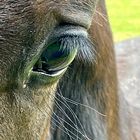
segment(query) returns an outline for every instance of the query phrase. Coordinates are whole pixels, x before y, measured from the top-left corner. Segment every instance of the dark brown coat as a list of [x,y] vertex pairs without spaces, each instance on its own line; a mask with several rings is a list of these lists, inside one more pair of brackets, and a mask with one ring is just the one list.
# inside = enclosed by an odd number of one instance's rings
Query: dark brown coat
[[[104,0],[97,1],[95,0],[18,0],[2,0],[0,3],[0,84],[0,140],[43,140],[47,139],[58,140],[74,140],[78,139],[87,140],[119,140],[118,117],[118,105],[117,88],[116,69],[113,45],[112,38],[105,6]],[[37,60],[39,55],[42,51],[48,39],[49,33],[53,31],[55,27],[59,26],[64,25],[71,26],[71,25],[84,27],[89,34],[88,45],[84,42],[77,56],[61,79],[50,84],[42,85],[40,83],[30,86],[29,76],[29,72],[31,68]]]

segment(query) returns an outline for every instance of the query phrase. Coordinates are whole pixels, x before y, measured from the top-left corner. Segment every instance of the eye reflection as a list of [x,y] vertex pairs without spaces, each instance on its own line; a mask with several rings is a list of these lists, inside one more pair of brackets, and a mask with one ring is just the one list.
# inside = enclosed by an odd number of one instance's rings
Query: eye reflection
[[65,45],[67,44],[62,41],[59,41],[55,42],[49,45],[47,48],[42,54],[40,58],[36,64],[35,65],[33,69],[34,71],[38,71],[47,73],[51,73],[50,74],[63,69],[67,67],[73,60],[76,55],[77,51],[77,48],[75,47],[70,47],[70,45]]

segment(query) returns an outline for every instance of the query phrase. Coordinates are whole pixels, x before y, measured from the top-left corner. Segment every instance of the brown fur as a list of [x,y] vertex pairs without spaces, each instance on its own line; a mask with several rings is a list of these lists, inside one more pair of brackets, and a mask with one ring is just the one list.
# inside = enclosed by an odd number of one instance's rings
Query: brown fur
[[107,103],[106,101],[107,110],[106,110],[108,125],[109,123],[108,127],[109,139],[112,140],[112,139],[115,140],[119,139],[118,118],[118,104],[117,85],[116,70],[116,66],[115,62],[113,45],[112,36],[109,25],[109,22],[107,17],[107,13],[105,7],[105,3],[102,1],[97,9],[97,11],[104,14],[104,18],[98,15],[100,14],[96,13],[94,19],[96,22],[96,23],[93,21],[91,35],[96,42],[97,44],[100,56],[99,56],[97,64],[98,64],[96,70],[96,76],[95,76],[98,80],[100,77],[103,81],[104,78],[105,86],[104,93],[105,99],[103,99],[108,101]]
[[[87,104],[107,116],[105,117],[87,109],[81,109],[81,107],[73,107],[72,109],[79,118],[88,136],[92,140],[119,140],[118,115],[118,106],[116,69],[112,37],[108,21],[104,0],[99,1],[96,10],[99,12],[95,12],[95,7],[96,1],[92,0],[79,0],[75,1],[71,0],[64,0],[66,1],[58,0],[54,1],[50,0],[38,0],[34,1],[32,0],[26,1],[26,0],[14,2],[7,1],[2,1],[0,16],[0,56],[1,60],[0,73],[0,80],[1,84],[0,89],[0,140],[41,140],[45,138],[47,134],[53,140],[67,140],[71,138],[67,136],[57,127],[53,130],[49,130],[50,126],[54,120],[50,121],[52,115],[55,93],[59,92],[58,86],[64,96],[76,101],[79,98],[82,104]],[[49,34],[56,26],[62,22],[77,24],[82,24],[81,19],[86,23],[87,23],[86,28],[88,28],[89,37],[95,46],[96,53],[96,63],[85,63],[85,61],[77,57],[73,62],[70,69],[69,69],[58,84],[57,82],[48,85],[37,87],[32,87],[28,86],[28,76],[29,70],[38,56],[42,51],[44,42],[46,41]],[[62,113],[54,105],[54,113],[61,117],[64,117]],[[66,112],[67,110],[63,105],[62,107]],[[82,80],[86,80],[83,83]],[[78,98],[74,97],[78,95]]]

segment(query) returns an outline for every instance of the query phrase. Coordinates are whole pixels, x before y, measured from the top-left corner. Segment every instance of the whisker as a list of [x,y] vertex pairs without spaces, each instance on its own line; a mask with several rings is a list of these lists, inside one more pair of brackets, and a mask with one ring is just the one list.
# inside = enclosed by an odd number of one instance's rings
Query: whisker
[[107,116],[104,114],[103,114],[95,109],[87,105],[85,105],[75,101],[63,96],[64,95],[57,95],[60,96],[63,98],[65,98],[66,101],[76,105],[81,105],[82,106],[90,109],[97,113],[97,114],[102,116],[105,117]]
[[106,22],[108,21],[107,18],[108,17],[104,14],[95,9],[95,13],[96,13],[102,17]]
[[[86,134],[86,133],[80,121],[77,116],[70,107],[67,103],[66,101],[64,97],[63,99],[64,96],[62,94],[60,89],[59,88],[59,93],[57,95],[60,93],[61,95],[61,97],[65,103],[65,104],[63,104],[67,107],[67,106],[69,107],[67,108],[71,110],[68,110],[75,116],[82,129],[84,133],[84,136],[82,133],[83,136],[90,140]],[[68,105],[66,106],[66,105],[65,105],[66,104]],[[62,103],[63,103],[63,102],[62,101]]]
[[[38,110],[41,111],[47,117],[47,116],[51,117],[52,119],[53,120],[52,122],[58,128],[75,140],[75,137],[77,137],[77,135],[73,133],[73,132],[67,129],[63,124],[61,120],[58,121],[57,119],[54,118],[51,114],[47,113],[47,111],[45,111],[44,110],[43,111],[37,106]],[[52,111],[53,111],[52,108],[49,106],[49,104],[47,104],[48,105],[48,107]],[[64,130],[59,125],[62,125],[64,129],[66,129]],[[55,114],[59,118],[59,116]],[[81,139],[78,137],[78,139]],[[58,125],[56,123],[58,123]],[[53,121],[55,121],[53,122]],[[67,130],[65,131],[65,130]],[[70,135],[70,134],[72,134]],[[60,121],[60,122],[59,122]],[[72,135],[72,136],[71,135]]]
[[[56,97],[55,98],[60,101],[59,102],[61,102],[68,110],[69,108],[69,111],[73,114],[71,115],[75,115],[73,116],[75,119],[76,117],[83,130],[85,134],[84,136],[83,134],[78,128],[78,126],[73,123],[73,122],[68,116],[65,112],[63,109],[63,111],[68,118],[74,125],[75,126],[77,127],[75,128],[66,121],[63,119],[59,117],[61,119],[70,126],[72,127],[70,128],[72,128],[76,131],[80,133],[83,137],[88,139],[89,140],[90,140],[86,134],[83,127],[82,126],[82,125],[76,115],[69,106],[68,106],[61,101],[61,100]],[[62,109],[59,104],[59,107],[57,102],[57,105],[56,105],[62,112],[61,108]],[[76,128],[77,128],[77,129],[76,130]]]
[[94,20],[94,22],[100,26],[101,27],[102,27],[104,26],[100,23]]
[[[72,125],[63,119],[61,118],[65,123],[67,123],[69,126],[71,126],[73,129],[77,131],[77,135],[79,130],[78,129],[77,125],[75,125],[75,123],[73,123],[73,121],[70,118],[69,116],[66,114],[66,112],[62,109],[62,107],[59,105],[59,103],[57,103],[57,101],[55,100],[55,104],[56,106],[61,112],[64,113],[64,114],[74,125],[76,126],[76,128],[74,128]],[[58,100],[59,100],[57,97],[55,97]],[[76,119],[75,122],[76,122]],[[67,107],[67,106],[65,105]],[[60,102],[60,101],[59,101]],[[69,108],[68,108],[69,109]],[[55,114],[55,113],[54,113]],[[59,117],[60,118],[60,117]]]

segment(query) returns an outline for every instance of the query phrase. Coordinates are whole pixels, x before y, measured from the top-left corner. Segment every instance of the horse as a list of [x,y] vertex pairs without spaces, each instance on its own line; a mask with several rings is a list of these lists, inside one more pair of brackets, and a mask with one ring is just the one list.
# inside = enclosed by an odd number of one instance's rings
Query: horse
[[15,0],[2,0],[0,4],[0,63],[1,61],[0,70],[0,140],[80,140],[120,140],[119,117],[119,103],[116,65],[113,41],[106,8],[104,0],[31,0],[13,1]]

